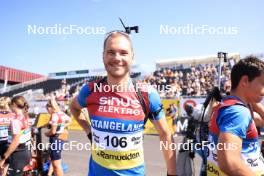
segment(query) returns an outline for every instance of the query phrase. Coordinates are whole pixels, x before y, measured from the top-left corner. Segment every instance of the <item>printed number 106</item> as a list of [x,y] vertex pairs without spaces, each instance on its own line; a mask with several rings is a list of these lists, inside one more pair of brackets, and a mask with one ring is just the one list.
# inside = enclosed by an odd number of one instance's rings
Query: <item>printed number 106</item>
[[117,147],[120,146],[121,148],[125,148],[127,145],[127,138],[125,137],[117,138],[119,137],[113,136],[112,139],[109,135],[105,137],[104,140],[106,140],[106,145],[109,146],[110,144],[110,142],[113,147]]

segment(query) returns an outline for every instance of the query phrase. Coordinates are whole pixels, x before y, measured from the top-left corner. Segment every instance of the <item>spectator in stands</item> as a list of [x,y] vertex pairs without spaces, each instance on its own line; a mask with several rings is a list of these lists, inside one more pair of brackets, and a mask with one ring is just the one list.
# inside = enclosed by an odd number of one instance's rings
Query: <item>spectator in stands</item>
[[[207,92],[211,90],[218,82],[218,70],[216,65],[210,64],[202,65],[200,64],[196,66],[192,66],[188,69],[183,69],[177,70],[177,68],[169,68],[157,70],[152,75],[148,75],[143,81],[152,85],[164,85],[162,86],[170,85],[174,91],[174,95],[172,95],[172,92],[166,92],[166,89],[159,92],[161,97],[178,97],[179,95],[198,96],[203,96],[207,95]],[[225,63],[222,68],[221,82],[221,86],[224,90],[224,85],[230,80],[231,66]]]

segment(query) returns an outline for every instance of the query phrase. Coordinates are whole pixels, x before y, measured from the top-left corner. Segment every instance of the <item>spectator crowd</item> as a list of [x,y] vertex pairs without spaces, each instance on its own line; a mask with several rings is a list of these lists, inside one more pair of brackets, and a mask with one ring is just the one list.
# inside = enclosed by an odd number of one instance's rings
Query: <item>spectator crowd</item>
[[[173,98],[181,96],[205,96],[214,86],[218,86],[218,74],[219,76],[218,69],[219,67],[212,64],[205,65],[199,65],[184,69],[183,68],[179,69],[173,68],[164,68],[156,71],[152,74],[147,76],[143,79],[143,82],[148,83],[158,88],[159,94],[160,92],[161,97],[166,98]],[[230,81],[231,65],[226,64],[221,67],[221,90],[226,93],[229,89]]]

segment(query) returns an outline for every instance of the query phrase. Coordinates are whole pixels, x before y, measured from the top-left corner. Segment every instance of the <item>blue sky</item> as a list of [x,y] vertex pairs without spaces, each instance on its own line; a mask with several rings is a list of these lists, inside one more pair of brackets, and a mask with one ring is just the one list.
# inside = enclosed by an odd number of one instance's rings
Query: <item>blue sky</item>
[[[239,52],[242,56],[253,53],[263,53],[264,39],[263,30],[264,32],[264,1],[258,0],[247,1],[229,0],[216,1],[208,0],[203,0],[199,1],[193,0],[178,1],[166,0],[146,1],[140,0],[47,0],[37,1],[33,0],[0,0],[0,19],[1,23],[0,34],[0,55],[1,65],[21,69],[46,75],[51,72],[75,70],[80,69],[102,68],[102,45],[104,37],[104,33],[116,29],[123,30],[118,18],[119,17],[123,18],[125,24],[130,26],[139,25],[139,34],[132,34],[132,38],[135,52],[135,63],[154,67],[156,60],[181,57],[207,55],[215,54],[219,51],[234,52]],[[36,34],[28,33],[28,26],[47,27],[57,25],[64,27],[72,25],[80,27],[92,29],[101,28],[103,32],[96,33],[85,35],[79,35],[75,33],[67,35]],[[219,27],[227,29],[233,28],[237,32],[234,34],[227,33],[221,34],[210,34],[206,32],[203,34],[170,33],[166,34],[160,30],[161,26],[167,26],[172,30],[180,31],[178,27],[190,25],[197,27],[204,25],[214,28]]]

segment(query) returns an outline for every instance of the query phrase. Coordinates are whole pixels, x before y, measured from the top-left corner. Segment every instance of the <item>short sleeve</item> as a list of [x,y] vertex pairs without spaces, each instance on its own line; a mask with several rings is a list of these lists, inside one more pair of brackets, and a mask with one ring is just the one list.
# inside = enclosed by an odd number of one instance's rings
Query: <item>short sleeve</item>
[[49,122],[50,125],[57,125],[59,120],[58,114],[54,113],[51,115],[51,118]]
[[70,121],[71,119],[71,117],[66,114],[64,114],[64,120],[66,121]]
[[217,119],[217,123],[221,132],[228,132],[234,135],[238,136],[243,139],[244,138],[246,138],[246,135],[248,127],[251,121],[251,115],[249,109],[241,105],[233,105],[235,106],[231,106],[224,108],[220,109],[219,115]]
[[80,91],[77,97],[77,100],[80,105],[80,106],[85,107],[86,107],[87,103],[86,102],[86,98],[90,95],[90,91],[91,92],[89,87],[87,84],[83,86]]
[[157,90],[150,86],[148,89],[149,106],[150,112],[154,115],[151,120],[158,120],[162,118],[163,117],[165,117],[164,112],[162,106],[161,100],[159,95],[157,91]]
[[11,128],[12,134],[17,135],[18,133],[19,135],[22,129],[22,126],[21,121],[17,119],[13,119],[12,121],[11,119]]

